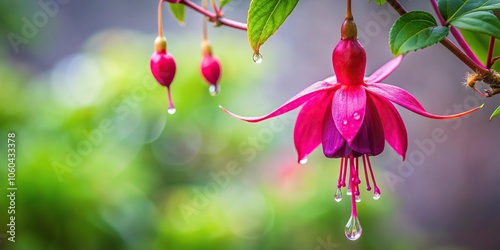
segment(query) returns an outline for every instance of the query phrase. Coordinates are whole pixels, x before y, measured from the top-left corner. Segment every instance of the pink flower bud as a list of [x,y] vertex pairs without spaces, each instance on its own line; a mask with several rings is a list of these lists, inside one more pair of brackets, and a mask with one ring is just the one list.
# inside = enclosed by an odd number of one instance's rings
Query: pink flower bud
[[335,73],[339,82],[348,85],[359,85],[364,83],[364,76],[366,65],[366,54],[364,49],[357,39],[357,31],[356,26],[352,20],[346,20],[342,26],[341,33],[342,38],[335,48],[332,54],[332,61]]
[[204,39],[201,46],[202,50],[201,72],[206,81],[210,85],[209,90],[211,94],[215,96],[219,93],[219,87],[218,82],[220,78],[221,72],[221,68],[220,63],[218,59],[212,55],[212,51],[211,46],[208,40]]
[[150,65],[151,71],[158,83],[168,88],[169,88],[172,82],[176,72],[176,64],[174,59],[170,53],[166,52],[154,52],[150,60]]
[[219,91],[219,87],[218,82],[220,78],[221,72],[221,68],[219,60],[211,55],[204,55],[202,59],[201,66],[201,72],[206,81],[210,84],[210,88],[209,89],[212,95],[216,95]]
[[172,100],[170,90],[170,86],[174,78],[176,71],[176,64],[174,59],[171,54],[166,51],[166,42],[164,38],[157,38],[155,41],[155,51],[151,57],[150,62],[150,68],[153,75],[157,82],[163,86],[167,87],[167,92],[169,103],[169,108],[168,110],[170,114],[175,113],[175,109]]

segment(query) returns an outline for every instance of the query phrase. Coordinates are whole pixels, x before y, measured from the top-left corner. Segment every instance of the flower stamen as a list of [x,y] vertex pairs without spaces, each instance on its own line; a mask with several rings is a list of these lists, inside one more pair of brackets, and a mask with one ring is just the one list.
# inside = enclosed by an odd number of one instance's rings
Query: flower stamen
[[342,183],[343,181],[342,176],[343,172],[344,158],[341,158],[340,165],[340,170],[338,180],[337,188],[339,188],[339,189],[343,186]]
[[376,201],[377,200],[380,198],[380,190],[377,185],[375,179],[372,168],[370,160],[368,156],[366,156],[366,161],[367,159],[368,166],[373,183],[374,187],[374,193],[373,197]]
[[347,169],[347,159],[343,157],[342,159],[344,160],[343,165],[343,175],[341,185],[342,183],[342,187],[346,187],[346,183],[345,179],[346,181]]
[[367,191],[371,191],[371,189],[368,173],[367,168],[366,159],[364,159],[368,156],[364,155],[363,154],[362,158],[364,170],[366,183],[367,189]]

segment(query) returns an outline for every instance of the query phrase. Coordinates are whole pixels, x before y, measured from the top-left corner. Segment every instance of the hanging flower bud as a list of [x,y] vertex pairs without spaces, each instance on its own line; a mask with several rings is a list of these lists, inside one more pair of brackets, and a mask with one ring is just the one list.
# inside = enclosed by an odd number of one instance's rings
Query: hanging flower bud
[[206,81],[210,85],[209,90],[212,95],[217,95],[220,89],[218,83],[221,73],[221,68],[219,60],[215,57],[212,54],[210,43],[206,39],[202,43],[202,53],[201,72]]
[[170,86],[174,78],[176,71],[176,64],[174,59],[171,54],[167,52],[167,45],[165,37],[158,36],[155,40],[154,46],[155,50],[150,60],[150,68],[153,75],[157,82],[163,86],[167,87],[167,92],[169,104],[168,112],[171,114],[175,113],[175,108],[172,101],[170,90]]
[[339,82],[348,85],[358,85],[363,83],[366,64],[366,54],[364,48],[359,42],[357,36],[357,30],[356,25],[352,19],[346,19],[343,23],[341,29],[341,40],[335,48],[332,54],[332,61],[335,73]]

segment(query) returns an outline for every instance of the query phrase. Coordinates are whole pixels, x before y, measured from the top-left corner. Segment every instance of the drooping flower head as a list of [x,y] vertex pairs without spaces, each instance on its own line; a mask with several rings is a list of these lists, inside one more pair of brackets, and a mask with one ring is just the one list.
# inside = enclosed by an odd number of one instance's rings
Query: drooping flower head
[[176,70],[176,65],[175,61],[173,57],[167,50],[167,39],[163,36],[162,13],[162,5],[165,0],[159,0],[158,9],[158,35],[154,42],[154,47],[155,51],[152,55],[150,59],[150,69],[154,77],[159,84],[167,88],[167,95],[169,104],[168,111],[170,114],[174,114],[176,110],[172,101],[170,87],[175,76]]
[[150,68],[153,75],[159,84],[167,88],[167,93],[169,104],[168,112],[172,114],[175,113],[175,108],[172,101],[171,95],[170,86],[175,76],[176,70],[176,65],[175,61],[173,57],[170,53],[166,51],[166,41],[164,37],[157,37],[155,41],[155,51],[151,57],[150,62]]
[[220,88],[218,83],[221,75],[221,67],[218,58],[212,55],[212,50],[209,41],[204,39],[202,43],[202,58],[201,67],[200,67],[202,75],[206,81],[209,85],[209,90],[212,95],[218,95]]
[[402,60],[403,55],[391,60],[370,76],[365,79],[366,55],[364,50],[357,38],[357,29],[351,15],[346,17],[341,29],[341,39],[333,51],[332,59],[335,76],[326,79],[313,84],[295,96],[280,107],[267,115],[259,117],[244,117],[236,115],[222,108],[226,112],[232,116],[248,122],[259,122],[288,112],[303,105],[298,115],[294,130],[294,141],[300,163],[305,164],[310,153],[321,144],[325,156],[329,158],[340,158],[340,171],[334,200],[338,202],[342,200],[342,193],[341,188],[347,187],[346,195],[351,195],[352,209],[351,216],[345,228],[345,236],[351,240],[356,240],[361,236],[362,230],[356,211],[356,203],[361,201],[360,194],[361,172],[364,172],[366,188],[370,191],[373,183],[373,198],[378,200],[381,193],[374,176],[370,157],[382,153],[386,142],[404,159],[408,145],[407,132],[401,117],[392,102],[422,116],[434,119],[448,119],[460,117],[479,109],[480,107],[461,113],[447,116],[441,116],[428,113],[416,99],[410,93],[396,86],[380,83],[395,70]]

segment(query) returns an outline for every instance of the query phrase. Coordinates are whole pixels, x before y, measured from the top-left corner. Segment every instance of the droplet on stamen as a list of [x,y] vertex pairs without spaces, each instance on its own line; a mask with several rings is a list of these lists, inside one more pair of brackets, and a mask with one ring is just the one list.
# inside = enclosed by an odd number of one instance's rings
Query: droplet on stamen
[[304,165],[308,162],[308,158],[304,158],[300,160],[299,163],[303,165]]
[[350,196],[352,194],[351,189],[352,188],[348,187],[346,193],[346,194]]
[[353,119],[357,121],[359,121],[361,117],[359,113],[357,112],[356,111],[353,115]]
[[263,58],[262,54],[258,53],[255,53],[253,56],[253,61],[258,64],[262,63],[263,59]]
[[361,203],[361,200],[360,195],[356,195],[355,197],[355,201],[359,203],[360,201]]
[[340,202],[342,199],[342,193],[340,188],[338,188],[334,195],[334,199],[336,202]]
[[352,241],[357,240],[360,238],[362,233],[362,229],[361,225],[357,216],[351,216],[348,222],[345,227],[345,235],[347,238],[348,239]]
[[172,115],[175,114],[176,110],[175,108],[168,108],[168,113]]
[[210,94],[213,96],[214,96],[218,95],[220,90],[219,90],[218,86],[214,85],[210,85],[209,90]]
[[380,193],[375,192],[373,196],[373,199],[376,200],[380,199],[381,195]]

